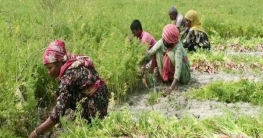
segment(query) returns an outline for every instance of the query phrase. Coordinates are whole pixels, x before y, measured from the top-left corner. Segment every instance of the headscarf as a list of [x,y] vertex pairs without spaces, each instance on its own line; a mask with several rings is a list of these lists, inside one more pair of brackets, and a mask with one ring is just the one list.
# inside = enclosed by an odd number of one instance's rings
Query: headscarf
[[204,29],[201,24],[198,13],[196,11],[192,10],[188,11],[185,15],[185,18],[191,21],[191,23],[190,30],[194,30],[201,31],[205,33],[206,33]]
[[64,55],[66,55],[66,51],[65,44],[62,40],[56,40],[50,44],[45,51],[43,57],[43,63],[44,65],[49,63],[53,63],[55,62],[63,59]]
[[178,40],[179,32],[177,28],[174,24],[169,24],[167,25],[163,28],[162,37],[166,42],[174,44],[178,43]]
[[68,54],[66,50],[64,41],[60,40],[56,40],[50,44],[45,51],[43,57],[43,64],[53,63],[57,61],[60,61],[65,62],[62,66],[60,70],[59,78],[61,78],[67,69],[76,68],[83,66],[88,68],[90,67],[94,68],[92,60],[87,56],[78,55],[74,55],[69,53]]
[[[56,40],[50,44],[45,51],[43,58],[43,61],[44,65],[49,63],[53,63],[57,61],[63,61],[64,63],[61,67],[59,77],[61,79],[67,69],[77,68],[79,67],[94,68],[93,62],[92,61],[88,56],[76,55],[71,54],[66,52],[65,43],[61,40]],[[105,85],[105,81],[103,80],[98,76],[97,75],[97,80],[94,84],[90,85],[86,92],[84,93],[90,96],[94,94],[99,88],[101,85]]]

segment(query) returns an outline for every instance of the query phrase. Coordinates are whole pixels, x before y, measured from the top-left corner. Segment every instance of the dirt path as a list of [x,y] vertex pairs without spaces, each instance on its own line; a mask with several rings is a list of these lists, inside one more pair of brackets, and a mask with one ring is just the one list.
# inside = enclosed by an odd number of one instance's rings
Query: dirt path
[[229,51],[224,53],[227,53],[225,54],[236,55],[240,55],[241,54],[251,56],[263,56],[263,52],[258,51],[256,52],[239,52]]
[[259,113],[261,108],[259,106],[255,106],[248,103],[231,103],[229,104],[220,102],[212,101],[198,101],[194,99],[186,99],[183,95],[183,93],[191,88],[195,87],[200,87],[219,80],[228,81],[237,81],[241,79],[241,78],[245,78],[252,79],[256,81],[260,80],[260,79],[250,74],[251,73],[245,74],[237,75],[220,72],[216,74],[201,73],[196,71],[192,72],[192,78],[191,82],[187,85],[179,86],[179,90],[174,92],[170,96],[164,97],[160,96],[159,102],[153,105],[147,105],[148,101],[147,100],[150,96],[151,91],[145,92],[146,93],[135,94],[130,97],[129,101],[116,109],[118,110],[122,108],[126,108],[130,109],[131,113],[134,114],[139,113],[143,111],[149,111],[153,110],[162,113],[167,116],[176,116],[177,118],[181,118],[187,115],[192,115],[197,118],[203,119],[209,117],[211,117],[224,114],[226,110],[236,113],[243,113],[247,114],[252,115]]

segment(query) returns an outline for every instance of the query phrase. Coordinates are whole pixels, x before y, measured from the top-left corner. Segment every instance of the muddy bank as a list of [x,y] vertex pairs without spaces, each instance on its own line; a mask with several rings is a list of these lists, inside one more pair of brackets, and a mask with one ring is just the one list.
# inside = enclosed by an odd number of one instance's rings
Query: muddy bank
[[204,119],[204,118],[216,116],[225,114],[227,112],[232,112],[238,114],[242,114],[255,115],[260,113],[261,107],[259,106],[252,105],[248,103],[229,103],[229,104],[221,102],[205,100],[204,101],[200,101],[193,99],[186,99],[183,95],[184,92],[192,88],[197,88],[219,80],[228,81],[237,81],[243,78],[250,79],[256,81],[261,80],[255,75],[254,77],[251,73],[237,74],[229,74],[222,72],[215,74],[202,73],[195,71],[192,74],[192,80],[188,85],[180,86],[178,90],[173,92],[172,94],[166,97],[160,96],[158,100],[159,102],[153,105],[149,105],[148,100],[150,96],[153,91],[152,90],[140,93],[137,93],[131,96],[128,102],[121,106],[119,106],[114,110],[120,110],[123,108],[128,108],[132,114],[136,114],[145,111],[149,111],[153,110],[162,113],[167,116],[176,116],[177,118],[181,118],[187,115],[191,115],[197,118]]

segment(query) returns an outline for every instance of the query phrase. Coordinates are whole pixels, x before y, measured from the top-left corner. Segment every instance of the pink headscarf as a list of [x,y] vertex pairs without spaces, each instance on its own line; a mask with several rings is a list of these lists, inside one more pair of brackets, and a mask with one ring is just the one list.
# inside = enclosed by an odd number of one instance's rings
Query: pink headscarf
[[171,43],[174,44],[178,43],[179,32],[177,28],[174,24],[170,24],[166,25],[163,29],[162,37],[167,43]]
[[[43,64],[53,63],[57,61],[61,61],[66,62],[61,66],[59,76],[60,80],[61,78],[67,69],[77,68],[79,67],[94,68],[94,66],[92,60],[87,56],[77,55],[73,55],[69,53],[66,52],[65,44],[63,41],[59,40],[56,40],[50,44],[45,51],[43,58]],[[88,95],[90,95],[94,94],[101,85],[105,85],[105,81],[103,80],[98,76],[97,75],[98,79],[94,84],[90,85],[88,89],[89,91]]]
[[43,56],[43,64],[53,63],[57,61],[61,61],[65,62],[62,66],[60,70],[59,78],[61,78],[66,70],[68,69],[82,67],[80,66],[88,67],[92,67],[94,68],[92,60],[87,56],[78,55],[74,55],[69,53],[68,54],[66,50],[64,41],[60,40],[56,40],[50,44],[45,51],[44,55]]
[[56,40],[50,44],[45,51],[43,57],[43,63],[44,65],[49,63],[53,63],[57,61],[62,60],[65,55],[66,55],[66,51],[65,44],[62,40]]

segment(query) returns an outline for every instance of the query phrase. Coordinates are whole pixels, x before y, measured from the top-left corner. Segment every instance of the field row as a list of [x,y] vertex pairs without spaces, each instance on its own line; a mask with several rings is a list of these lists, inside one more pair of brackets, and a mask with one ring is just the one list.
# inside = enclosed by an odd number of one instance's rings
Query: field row
[[192,70],[196,70],[204,72],[215,73],[219,71],[227,71],[225,72],[234,71],[252,71],[250,70],[258,71],[262,71],[263,69],[263,59],[261,58],[263,55],[260,55],[263,53],[248,53],[222,52],[214,52],[200,51],[200,52],[189,54],[189,57],[191,62]]

